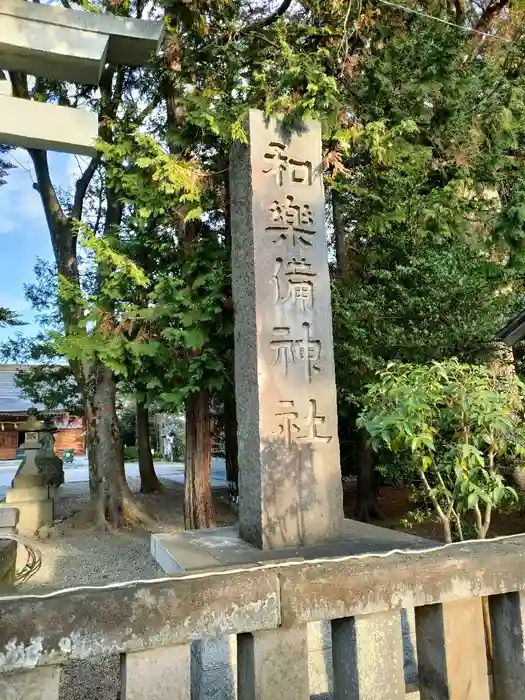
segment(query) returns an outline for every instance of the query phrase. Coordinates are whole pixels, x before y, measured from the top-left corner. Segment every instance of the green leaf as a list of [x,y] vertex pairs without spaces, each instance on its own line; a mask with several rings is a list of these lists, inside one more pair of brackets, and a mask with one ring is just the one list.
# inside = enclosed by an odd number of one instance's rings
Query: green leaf
[[421,462],[422,460],[422,467],[425,472],[432,464],[432,460],[431,457],[427,456],[423,456]]
[[189,330],[185,330],[183,333],[184,341],[187,348],[194,349],[198,349],[202,348],[206,340],[206,335],[203,330],[197,328]]
[[434,442],[432,438],[430,436],[426,435],[421,435],[420,438],[421,442],[427,447],[431,450],[433,451],[435,446],[434,447]]
[[200,218],[204,212],[201,206],[197,206],[190,209],[186,215],[185,220],[190,221],[195,220]]
[[504,486],[499,486],[494,489],[494,490],[492,494],[494,505],[498,505],[503,498],[504,498],[506,494],[506,490]]
[[147,383],[147,389],[153,389],[162,387],[162,383],[159,378],[151,378]]
[[469,509],[473,509],[478,504],[479,498],[478,493],[473,492],[469,494],[467,501],[467,506]]

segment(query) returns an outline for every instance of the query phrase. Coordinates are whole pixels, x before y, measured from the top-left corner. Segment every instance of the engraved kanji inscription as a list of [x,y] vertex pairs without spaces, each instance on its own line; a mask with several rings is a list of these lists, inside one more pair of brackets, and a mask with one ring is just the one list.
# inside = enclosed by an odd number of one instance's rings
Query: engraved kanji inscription
[[308,186],[312,186],[312,163],[306,159],[305,161],[288,156],[287,146],[284,143],[273,141],[269,143],[268,149],[264,156],[265,161],[267,161],[268,167],[263,169],[263,173],[274,176],[279,187],[283,186],[286,174],[292,183],[301,184]]
[[326,423],[326,416],[317,416],[317,401],[314,399],[310,399],[309,402],[310,406],[306,426],[306,434],[297,436],[297,439],[305,442],[321,442],[326,444],[330,442],[333,436],[329,435],[322,435],[318,432],[320,427]]
[[306,322],[302,324],[302,338],[291,338],[289,327],[274,327],[273,332],[275,339],[270,342],[270,346],[275,354],[273,366],[279,366],[286,377],[291,364],[297,365],[301,364],[304,368],[305,379],[310,383],[314,375],[320,373],[321,370],[319,365],[321,352],[321,341],[312,339],[310,333],[311,333],[310,324]]
[[309,204],[297,204],[293,195],[286,195],[284,201],[275,200],[270,204],[268,212],[269,213],[270,223],[266,228],[267,231],[276,232],[279,234],[272,240],[275,243],[291,241],[293,246],[301,245],[309,247],[313,244],[313,236],[315,236],[315,222],[312,210]]
[[275,417],[279,420],[278,435],[283,438],[287,447],[291,447],[293,440],[293,435],[299,433],[300,429],[296,422],[298,418],[298,413],[295,411],[286,410],[294,407],[294,401],[280,401],[279,403],[281,411],[276,412]]
[[275,356],[273,366],[280,366],[280,367],[286,377],[288,373],[288,365],[294,362],[293,351],[293,340],[289,337],[290,331],[290,327],[274,327],[273,332],[274,335],[277,339],[270,342],[270,346],[275,353]]
[[290,301],[292,306],[304,312],[308,309],[312,309],[314,305],[314,284],[316,273],[312,269],[312,265],[306,262],[305,258],[295,258],[285,260],[281,257],[277,257],[273,276],[276,293],[275,301],[276,305],[284,304]]
[[302,338],[296,341],[294,347],[294,355],[298,362],[302,362],[304,367],[305,377],[308,382],[311,382],[314,374],[320,373],[321,370],[319,365],[321,352],[321,340],[313,340],[310,336],[310,324],[306,322],[302,323],[303,333]]
[[326,422],[326,417],[317,415],[317,401],[314,399],[309,399],[309,409],[303,426],[298,425],[299,417],[299,413],[295,409],[295,401],[279,401],[279,410],[274,414],[278,421],[278,429],[276,434],[283,438],[287,447],[291,447],[294,442],[310,443],[319,442],[323,444],[328,444],[334,436],[321,434],[322,428]]

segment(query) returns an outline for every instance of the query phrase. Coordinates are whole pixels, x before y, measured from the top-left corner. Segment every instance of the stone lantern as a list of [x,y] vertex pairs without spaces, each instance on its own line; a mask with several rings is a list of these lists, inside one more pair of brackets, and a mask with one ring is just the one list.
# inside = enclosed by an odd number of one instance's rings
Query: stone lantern
[[64,478],[63,461],[55,454],[54,445],[54,434],[58,431],[49,415],[40,421],[41,425],[38,430],[38,440],[40,447],[36,454],[35,461],[37,467],[44,480],[44,484],[55,490],[64,483]]
[[50,485],[55,487],[63,483],[62,461],[57,458],[59,466],[49,453],[53,448],[53,438],[54,426],[48,421],[38,420],[33,412],[28,416],[28,420],[18,425],[17,430],[25,433],[25,439],[21,446],[25,453],[24,458],[13,480],[11,488],[7,491],[5,501],[0,503],[0,507],[16,508],[19,512],[19,532],[34,533],[43,525],[53,521],[54,515],[54,500],[50,492]]
[[24,451],[24,457],[22,462],[16,473],[11,486],[14,488],[20,487],[25,488],[40,487],[45,486],[44,480],[36,464],[36,455],[41,446],[39,442],[39,430],[44,422],[37,418],[36,412],[28,411],[28,416],[27,420],[17,425],[16,430],[20,433],[25,433],[24,442],[20,445],[20,449]]

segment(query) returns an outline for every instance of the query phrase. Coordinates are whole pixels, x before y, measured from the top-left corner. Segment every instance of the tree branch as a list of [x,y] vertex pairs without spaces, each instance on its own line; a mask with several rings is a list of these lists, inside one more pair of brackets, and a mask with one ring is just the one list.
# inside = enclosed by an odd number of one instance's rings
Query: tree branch
[[95,219],[95,223],[93,229],[96,235],[100,229],[100,223],[102,218],[103,210],[103,201],[105,189],[102,182],[99,187],[98,196],[98,202],[97,213]]
[[432,503],[436,512],[442,523],[444,529],[445,537],[447,543],[452,542],[452,539],[450,527],[450,521],[449,519],[441,507],[428,481],[424,469],[420,468],[418,470],[420,478],[424,485],[428,496]]
[[[99,114],[99,137],[103,138],[107,133],[107,126],[105,122],[106,117],[114,119],[116,115],[116,111],[122,95],[124,76],[123,71],[119,76],[116,90],[112,101],[111,96],[112,81],[116,70],[111,66],[107,66],[103,73],[100,82],[100,88],[104,99],[101,100],[101,108]],[[82,216],[84,201],[87,191],[94,175],[101,161],[102,157],[102,153],[97,153],[91,160],[81,176],[76,182],[74,200],[71,214],[73,218],[80,221]]]
[[35,187],[39,193],[41,198],[47,223],[49,228],[55,252],[57,255],[57,243],[58,227],[67,223],[67,218],[60,204],[54,187],[51,180],[47,156],[47,152],[42,150],[28,149],[28,153],[32,159],[38,184]]
[[137,119],[137,124],[142,125],[146,118],[157,108],[161,101],[161,94],[159,90],[159,93],[154,96],[149,104],[138,114]]
[[88,188],[95,173],[97,168],[101,161],[101,154],[99,153],[92,157],[87,167],[81,176],[76,182],[74,200],[71,214],[74,219],[80,221],[82,216],[84,200]]
[[488,501],[485,506],[485,509],[483,523],[483,537],[486,537],[491,524],[492,512],[492,504]]
[[12,91],[12,95],[15,97],[25,99],[30,99],[27,81],[27,75],[23,73],[17,72],[9,71],[9,76],[11,81]]
[[259,29],[268,26],[284,15],[289,8],[293,0],[283,0],[280,6],[272,13],[265,18],[257,21],[246,27],[241,32],[249,32],[255,29]]
[[476,524],[476,529],[477,535],[479,539],[484,539],[484,531],[482,517],[480,509],[478,503],[476,503],[474,509],[475,518]]

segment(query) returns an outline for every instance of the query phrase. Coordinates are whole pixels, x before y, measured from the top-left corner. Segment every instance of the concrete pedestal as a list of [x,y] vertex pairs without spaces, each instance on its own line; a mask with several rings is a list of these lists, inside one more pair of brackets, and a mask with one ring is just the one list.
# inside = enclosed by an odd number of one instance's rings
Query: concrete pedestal
[[49,488],[42,486],[21,486],[17,484],[15,478],[15,487],[7,490],[5,501],[0,504],[0,508],[16,508],[19,512],[18,530],[22,533],[31,534],[35,533],[43,525],[52,522],[54,518],[54,500],[49,497]]
[[297,560],[305,561],[319,558],[385,552],[395,549],[422,549],[437,546],[435,542],[414,536],[352,520],[344,519],[344,534],[339,541],[317,545],[298,546],[272,550],[261,550],[240,538],[237,526],[177,532],[172,534],[154,534],[151,538],[151,553],[163,570],[170,574],[192,571],[203,571],[212,569],[272,563],[270,562]]
[[[344,537],[336,543],[290,548],[279,550],[262,551],[242,540],[236,527],[226,527],[209,530],[187,531],[170,534],[156,534],[151,536],[151,554],[167,574],[174,574],[267,564],[280,561],[307,560],[328,557],[385,552],[394,549],[422,549],[436,546],[435,542],[351,520],[344,520]],[[191,673],[195,700],[234,700],[237,696],[237,639],[235,635],[200,640],[192,645]],[[317,700],[331,700],[333,696],[333,677],[332,648],[330,620],[307,624],[308,672],[311,697]],[[414,685],[417,681],[417,672],[414,617],[413,608],[402,612],[400,623],[403,632],[404,666],[407,697],[418,697]]]
[[17,529],[19,518],[19,512],[17,508],[13,507],[6,507],[2,510],[0,510],[0,535],[7,535],[11,534],[16,535],[18,530]]

